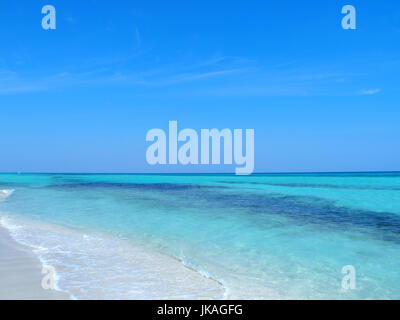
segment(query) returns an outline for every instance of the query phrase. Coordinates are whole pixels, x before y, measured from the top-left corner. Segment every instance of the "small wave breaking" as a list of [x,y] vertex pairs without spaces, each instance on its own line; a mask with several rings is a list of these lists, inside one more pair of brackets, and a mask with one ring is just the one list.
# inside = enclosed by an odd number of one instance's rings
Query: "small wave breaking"
[[2,201],[9,197],[14,191],[15,190],[10,190],[4,189],[6,190],[0,190],[0,201]]

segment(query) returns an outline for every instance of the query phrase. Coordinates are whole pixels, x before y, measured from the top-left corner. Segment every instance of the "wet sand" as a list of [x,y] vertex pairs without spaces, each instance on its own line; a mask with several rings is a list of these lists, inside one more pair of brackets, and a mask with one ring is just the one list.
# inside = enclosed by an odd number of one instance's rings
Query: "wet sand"
[[18,243],[12,238],[7,230],[0,226],[0,300],[61,300],[70,299],[69,294],[54,290],[46,290],[42,288],[42,280],[44,276],[41,272],[42,270],[42,265],[40,261],[33,252],[31,248],[22,245]]

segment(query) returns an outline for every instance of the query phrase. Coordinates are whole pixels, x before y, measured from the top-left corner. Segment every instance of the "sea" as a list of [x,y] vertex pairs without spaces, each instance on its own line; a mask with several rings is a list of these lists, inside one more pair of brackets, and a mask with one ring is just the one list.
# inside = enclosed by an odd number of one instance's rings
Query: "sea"
[[68,292],[74,299],[343,299],[400,299],[400,172],[376,173],[337,173],[255,174],[248,176],[221,174],[0,174],[0,224],[9,230],[15,240],[32,248],[44,266],[52,266],[56,271],[57,289]]

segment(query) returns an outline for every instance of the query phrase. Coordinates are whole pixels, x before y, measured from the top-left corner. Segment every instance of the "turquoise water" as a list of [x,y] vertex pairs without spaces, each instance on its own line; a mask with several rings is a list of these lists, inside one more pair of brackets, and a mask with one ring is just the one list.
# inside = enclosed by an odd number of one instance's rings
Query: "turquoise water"
[[[243,176],[221,175],[94,175],[50,174],[0,174],[0,190],[15,190],[6,200],[0,203],[0,219],[16,239],[32,246],[43,261],[57,268],[60,288],[68,291],[77,298],[139,298],[288,299],[400,299],[400,173],[361,174],[280,174]],[[352,264],[356,271],[356,290],[342,289],[342,267]]]

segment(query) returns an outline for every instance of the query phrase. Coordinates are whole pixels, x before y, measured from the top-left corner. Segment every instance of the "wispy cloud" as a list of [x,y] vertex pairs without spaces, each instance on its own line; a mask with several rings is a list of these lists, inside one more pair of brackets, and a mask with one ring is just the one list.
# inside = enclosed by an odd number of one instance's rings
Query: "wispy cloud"
[[138,28],[136,26],[135,31],[135,37],[136,45],[136,49],[140,49],[142,44],[142,40],[140,32]]
[[69,23],[70,24],[71,24],[75,25],[77,22],[76,18],[71,15],[65,15],[65,21]]
[[[231,77],[256,70],[249,66],[249,61],[238,57],[230,57],[220,56],[196,62],[186,63],[182,61],[171,63],[142,63],[137,58],[143,58],[139,52],[134,55],[126,56],[94,58],[89,62],[58,69],[70,70],[66,72],[58,71],[43,73],[39,76],[26,75],[24,71],[16,72],[0,69],[0,94],[11,94],[40,91],[79,86],[84,85],[123,85],[129,87],[165,87],[216,78]],[[140,30],[136,29],[136,37],[137,47],[141,46]]]
[[[22,70],[18,73],[8,70],[0,70],[0,94],[12,94],[60,89],[73,87],[105,85],[139,89],[143,88],[146,94],[153,88],[166,88],[172,94],[184,95],[188,93],[194,94],[221,96],[302,96],[355,94],[354,88],[347,88],[348,80],[362,77],[366,74],[346,72],[340,72],[339,68],[332,67],[300,64],[295,61],[282,61],[263,66],[253,60],[240,57],[217,55],[201,60],[186,59],[182,58],[172,62],[168,61],[161,57],[155,61],[153,56],[149,56],[138,50],[134,55],[93,58],[89,61],[79,63],[55,70],[44,72],[35,76]],[[379,93],[381,89],[369,89],[357,92],[356,94],[371,95]],[[136,40],[139,47],[141,44],[140,33],[136,28]],[[188,83],[187,91],[183,86]],[[63,69],[69,72],[58,71]]]
[[36,83],[33,83],[28,81],[24,81],[19,77],[18,73],[10,70],[0,69],[0,94],[11,94],[28,92],[37,91],[39,88]]
[[246,72],[251,71],[251,69],[243,68],[241,69],[233,69],[221,70],[206,72],[200,72],[186,73],[174,75],[165,79],[162,79],[153,83],[155,85],[162,85],[162,86],[189,82],[203,79],[207,79],[220,77],[232,75]]
[[362,89],[360,93],[363,95],[373,95],[377,94],[381,92],[381,89],[364,89],[363,91]]

